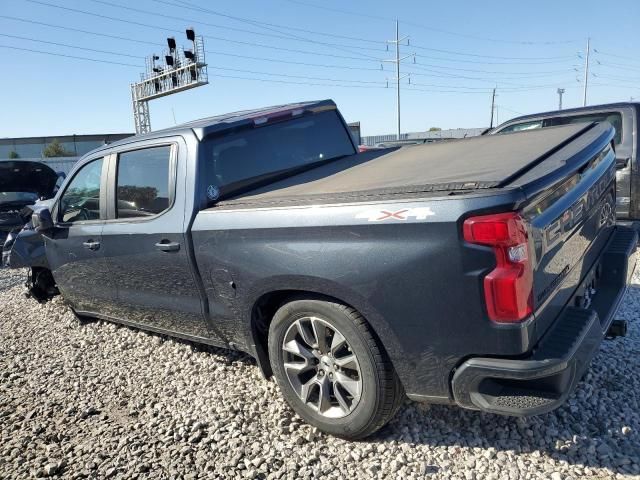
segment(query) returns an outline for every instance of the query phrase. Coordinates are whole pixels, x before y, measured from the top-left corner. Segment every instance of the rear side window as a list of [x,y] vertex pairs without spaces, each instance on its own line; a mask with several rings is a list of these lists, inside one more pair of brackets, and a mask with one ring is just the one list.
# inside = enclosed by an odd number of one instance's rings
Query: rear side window
[[103,158],[92,161],[83,166],[74,176],[61,197],[59,211],[59,218],[61,222],[70,223],[84,221],[98,220],[102,218],[101,213],[101,185]]
[[345,127],[335,111],[328,111],[296,119],[246,130],[220,138],[205,140],[203,144],[208,185],[218,186],[222,195],[229,194],[238,189],[290,170],[355,153],[349,132]]
[[125,219],[153,216],[169,209],[169,191],[171,146],[162,146],[121,153],[118,158],[116,193],[116,207],[117,217]]
[[557,125],[562,125],[593,122],[608,122],[614,127],[615,131],[614,143],[617,147],[621,142],[622,134],[622,118],[620,113],[616,112],[604,112],[602,113],[596,113],[576,116],[560,117],[556,117],[550,120],[549,124],[554,126]]

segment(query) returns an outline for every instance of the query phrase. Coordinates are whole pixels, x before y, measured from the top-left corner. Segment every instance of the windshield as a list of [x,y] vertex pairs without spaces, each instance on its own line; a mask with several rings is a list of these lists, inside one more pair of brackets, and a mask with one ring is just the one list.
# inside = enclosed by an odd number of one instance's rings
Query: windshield
[[208,189],[210,193],[215,186],[221,197],[237,192],[241,189],[255,185],[280,173],[356,153],[349,134],[335,111],[328,111],[312,115],[251,129],[204,141],[203,145]]
[[504,128],[496,133],[506,133],[511,132],[524,131],[542,128],[543,124],[542,120],[538,120],[540,121],[525,122],[511,125]]
[[38,199],[37,193],[29,192],[0,192],[0,203],[18,202],[25,203],[35,203]]

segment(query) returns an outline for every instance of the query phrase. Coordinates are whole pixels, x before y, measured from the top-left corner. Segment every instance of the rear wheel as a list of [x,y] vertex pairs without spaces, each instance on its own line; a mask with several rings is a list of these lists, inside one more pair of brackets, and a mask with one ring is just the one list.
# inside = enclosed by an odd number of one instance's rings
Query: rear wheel
[[272,368],[283,395],[291,407],[307,422],[325,432],[347,438],[361,438],[371,434],[386,424],[395,413],[404,398],[402,387],[388,358],[362,316],[352,308],[332,302],[317,300],[296,300],[283,306],[276,313],[269,330],[269,351]]

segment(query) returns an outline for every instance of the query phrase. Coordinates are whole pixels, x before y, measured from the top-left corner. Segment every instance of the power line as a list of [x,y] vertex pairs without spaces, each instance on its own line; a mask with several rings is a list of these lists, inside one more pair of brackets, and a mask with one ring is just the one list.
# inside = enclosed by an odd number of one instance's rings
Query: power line
[[[274,27],[299,30],[317,35],[330,36],[335,36],[327,32],[322,32],[300,29],[287,25],[279,25],[227,14],[197,6],[185,0],[175,0],[180,3],[171,2],[164,0],[151,0],[155,2],[172,6],[181,6],[185,8],[209,13],[213,15],[220,16],[247,23],[254,25],[265,25],[270,27]],[[574,55],[568,56],[542,57],[510,57],[468,53],[464,52],[432,48],[423,46],[413,45],[414,48],[456,55],[508,60],[554,60],[574,58]],[[302,40],[335,47],[349,48],[353,48],[353,45],[336,44],[319,42],[315,40],[303,39],[299,37],[292,37]],[[358,41],[364,41],[378,44],[379,42],[367,39],[363,39],[355,37],[337,36]],[[358,48],[370,50],[378,50],[374,48],[358,47]],[[109,3],[103,0],[90,0],[102,3]],[[263,34],[256,32],[250,32],[257,34]]]
[[[376,68],[350,67],[351,66],[319,64],[315,63],[289,61],[277,59],[242,55],[208,50],[206,54],[212,54],[263,61],[327,68],[368,71],[380,71]],[[26,37],[4,34],[0,34],[2,36],[36,42],[101,53],[124,56],[134,58],[142,58],[127,53],[93,49],[74,45]],[[474,77],[454,75],[450,74],[430,74],[412,71],[410,73],[417,76],[431,76],[445,78],[457,78],[480,81],[485,81],[493,83],[491,80]],[[56,28],[68,29],[72,31],[79,31],[73,28],[21,19],[16,20],[50,26]],[[530,88],[532,86],[512,83],[507,83],[507,85],[512,85],[515,89]],[[448,86],[446,88],[455,88],[478,89],[484,87]],[[81,32],[101,36],[106,34],[81,30]],[[119,39],[139,42],[138,40],[122,37],[118,37]],[[155,43],[149,42],[142,42],[149,44],[156,45]],[[413,68],[419,68],[415,64]],[[113,37],[111,34],[107,37]],[[430,86],[438,86],[436,85],[427,85]],[[538,88],[539,86],[532,87]]]
[[637,66],[630,66],[623,64],[608,62],[603,62],[597,61],[597,64],[605,67],[617,69],[631,71],[635,72],[640,71],[640,66],[636,67]]
[[[386,89],[388,88],[383,85],[364,85],[360,84],[354,85],[346,85],[342,83],[329,83],[307,82],[247,77],[216,74],[214,72],[213,76],[223,78],[272,83],[313,86],[323,86],[345,88]],[[10,50],[16,50],[47,55],[52,56],[78,60],[89,61],[96,63],[112,64],[130,67],[141,68],[141,65],[118,62],[107,60],[58,53],[0,44],[0,48],[4,48]],[[406,87],[405,91],[436,93],[479,94],[485,94],[490,90],[482,91],[470,91],[451,89],[457,87],[445,86],[443,84],[442,88],[450,88],[450,90],[440,90],[417,88],[410,86]],[[335,79],[336,82],[357,82],[354,80]],[[275,74],[263,72],[258,73],[268,75],[280,75],[284,76],[284,74]],[[592,86],[617,86],[615,85],[595,84]],[[229,69],[221,67],[213,67],[226,70],[239,70],[237,69]],[[297,76],[294,78],[307,78],[312,79],[315,77],[309,77]],[[289,78],[294,76],[286,75]],[[333,81],[334,79],[327,79]]]
[[239,21],[249,22],[253,24],[257,24],[279,28],[286,28],[292,30],[311,34],[345,39],[348,40],[365,42],[380,45],[384,45],[384,42],[368,39],[325,32],[316,31],[293,26],[288,26],[254,20],[242,19],[242,18],[200,7],[189,3],[184,0],[180,2],[182,5],[164,0],[151,0],[158,3],[163,3],[172,6],[181,6],[206,12],[215,15]]
[[[201,20],[196,20],[169,15],[119,4],[104,0],[89,0],[95,3],[101,4],[131,11],[164,18],[203,25],[211,27],[269,37],[310,43],[339,49],[343,51],[348,48],[347,52],[360,55],[366,58],[375,59],[376,57],[352,51],[353,47],[339,44],[331,43],[305,38],[295,35],[287,34],[271,28],[268,29],[279,33],[278,35],[233,27],[205,22]],[[178,5],[160,0],[153,0],[166,4],[183,8],[187,8],[201,12],[211,12],[207,9],[201,8],[191,8],[187,6]],[[375,51],[379,51],[379,49],[368,47],[357,47],[360,49],[365,49]],[[244,20],[245,23],[256,25],[257,22]],[[235,17],[227,16],[242,22],[241,17]]]
[[[405,20],[401,20],[403,24],[410,25],[416,27],[460,37],[499,43],[526,45],[552,45],[576,43],[576,40],[550,41],[518,41],[493,38],[455,32],[439,28]],[[385,17],[358,12],[319,5],[300,0],[283,0],[288,2],[309,7],[345,14],[356,16],[360,18],[369,18],[387,22],[392,21]]]
[[[325,68],[366,71],[372,71],[379,72],[380,68],[366,67],[358,67],[342,65],[327,64],[293,61],[266,57],[250,56],[217,51],[207,50],[206,53],[209,54],[219,55],[252,60],[262,61],[295,65]],[[0,15],[1,18],[43,26],[97,36],[156,46],[162,48],[160,44],[153,42],[107,34],[94,31],[89,31],[66,26],[40,22],[22,18]]]
[[498,59],[507,60],[557,60],[564,59],[575,58],[575,55],[556,56],[548,57],[514,57],[502,56],[488,55],[468,53],[456,51],[426,47],[418,45],[412,42],[412,47],[420,50],[424,50],[455,55],[461,55],[474,57],[481,58]]
[[52,24],[18,17],[0,15],[0,18],[43,26],[70,31],[108,38],[150,45],[161,46],[157,43],[148,41],[134,39],[129,37],[124,37],[115,35],[96,32],[65,26]]
[[[152,45],[160,48],[163,46],[158,43],[127,37],[80,29],[72,27],[44,22],[36,21],[29,19],[4,15],[0,15],[0,18],[37,25],[58,29],[91,35],[148,45]],[[553,76],[561,74],[566,74],[568,70],[557,70],[533,72],[512,72],[474,69],[426,64],[420,64],[426,67],[431,67],[446,70],[491,74],[496,75],[520,75],[528,77],[534,77]],[[380,68],[353,67],[338,65],[324,65],[315,63],[299,62],[294,62],[278,59],[250,56],[239,56],[242,58],[292,64],[297,64],[316,67],[337,68],[372,71],[379,71]],[[222,55],[231,55],[233,54],[218,52],[210,52]],[[506,79],[516,79],[516,77],[500,77]],[[450,75],[428,75],[435,76],[447,77]]]
[[[203,35],[204,38],[244,45],[256,47],[303,54],[321,56],[344,59],[359,61],[378,61],[376,57],[368,58],[363,58],[348,56],[317,52],[280,47],[252,42],[237,40],[233,40],[225,38],[208,35]],[[83,10],[53,4],[39,0],[23,0],[28,2],[88,15],[119,22],[165,31],[179,32],[172,28],[167,28],[134,21]]]
[[631,61],[636,63],[640,63],[640,59],[632,57],[624,56],[618,54],[614,54],[606,52],[604,52],[598,49],[593,49],[593,52],[597,54],[621,59]]
[[[25,0],[30,2],[61,9],[120,22],[166,31],[166,28],[106,15],[52,4],[38,0]],[[254,43],[231,40],[224,38],[209,36],[205,35],[206,38],[211,38],[223,41],[261,47],[313,55],[328,56],[333,58],[337,58],[363,61],[364,59],[354,57],[299,50]],[[481,81],[489,81],[494,84],[496,80],[491,80],[475,77],[449,74],[445,72],[439,72],[442,76],[447,77]],[[278,59],[279,63],[302,64],[308,63],[311,66],[317,66],[308,62],[286,62]],[[456,67],[441,66],[437,68],[456,69]],[[225,54],[221,52],[215,52],[219,54]],[[511,84],[515,86],[521,86],[517,84]],[[345,66],[339,68],[350,68]],[[270,59],[269,61],[273,61],[276,59]],[[255,56],[254,59],[260,59]],[[501,83],[510,83],[504,81]],[[419,69],[421,67],[414,67]]]
[[323,77],[317,77],[298,75],[276,73],[242,69],[214,66],[216,67],[208,67],[211,69],[215,69],[227,71],[256,74],[261,75],[278,76],[288,78],[294,78],[312,80],[355,83],[362,84],[371,84],[383,87],[385,86],[385,82],[379,81],[356,80],[346,79],[339,79]]
[[144,57],[133,55],[128,54],[120,52],[115,52],[106,50],[102,50],[84,47],[76,46],[68,44],[36,39],[32,38],[0,33],[0,36],[4,37],[41,43],[52,45],[59,46],[93,52],[127,57],[132,58],[143,59]]
[[63,54],[32,49],[25,48],[6,45],[0,45],[0,48],[3,48],[13,50],[17,50],[29,52],[49,55],[66,58],[84,60],[93,62],[98,63],[102,63],[118,65],[139,68],[142,66],[138,64],[131,64],[106,60]]
[[[123,5],[104,0],[90,0],[92,2],[136,12],[174,20],[197,23],[212,27],[282,39],[295,40],[344,50],[372,60],[377,60],[377,57],[353,51],[354,46],[319,41],[289,34],[281,35],[276,35],[206,22],[199,20],[188,19]],[[508,60],[532,60],[528,62],[494,62],[452,59],[422,55],[421,57],[434,60],[463,63],[506,65],[518,64],[525,65],[534,65],[556,63],[573,58],[573,56],[541,57],[506,57],[482,55],[416,46],[416,48],[457,55]],[[164,4],[212,14],[255,25],[277,26],[275,24],[267,23],[226,14],[197,6],[181,5],[163,0],[152,0]],[[123,21],[152,28],[165,28],[104,15],[52,4],[46,2],[34,0],[25,0],[44,5],[117,21]],[[266,48],[283,50],[284,48],[211,36],[205,36],[212,39]],[[359,60],[358,58],[325,54],[292,49],[285,50],[298,53],[332,56],[352,60]],[[378,49],[367,47],[356,47],[376,52]],[[327,35],[327,32],[313,32],[317,34]],[[279,28],[292,28],[284,25]]]
[[531,62],[515,61],[504,62],[490,61],[482,61],[463,59],[451,59],[426,55],[419,55],[418,53],[417,57],[440,61],[460,63],[482,64],[485,65],[538,65],[558,63],[562,63],[566,62],[570,58],[576,58],[574,57],[567,57],[563,60],[548,60]]

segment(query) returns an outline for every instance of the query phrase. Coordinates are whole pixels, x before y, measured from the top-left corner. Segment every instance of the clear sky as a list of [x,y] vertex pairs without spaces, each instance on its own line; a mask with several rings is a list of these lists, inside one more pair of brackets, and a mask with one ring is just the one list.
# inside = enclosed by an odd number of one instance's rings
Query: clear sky
[[[399,19],[401,36],[409,35],[411,44],[401,46],[402,55],[417,54],[403,61],[401,75],[411,74],[402,81],[402,131],[417,131],[435,127],[448,128],[489,126],[491,89],[497,85],[497,114],[500,122],[520,114],[558,108],[557,87],[565,88],[564,107],[581,106],[587,36],[592,38],[588,104],[640,99],[640,3],[636,0],[600,1],[592,0],[517,2],[512,1],[435,1],[245,0],[0,0],[0,50],[2,54],[0,137],[133,132],[129,84],[139,78],[147,55],[164,52],[167,36],[175,36],[179,44],[189,46],[183,32],[188,25],[204,36],[211,84],[150,102],[152,129],[160,128],[198,118],[243,109],[304,100],[334,98],[348,121],[361,121],[363,135],[394,133],[396,128],[396,98],[393,66],[380,60],[394,57],[393,45],[386,51],[385,41],[395,36],[395,17]],[[17,48],[95,59],[99,62],[25,51]]]

